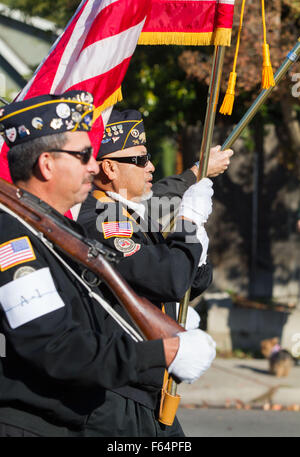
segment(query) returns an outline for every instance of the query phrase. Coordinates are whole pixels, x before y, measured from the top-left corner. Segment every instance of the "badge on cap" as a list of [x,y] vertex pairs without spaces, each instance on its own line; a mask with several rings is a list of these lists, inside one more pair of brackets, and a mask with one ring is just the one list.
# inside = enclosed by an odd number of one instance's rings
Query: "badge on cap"
[[69,118],[71,114],[71,110],[69,106],[65,103],[60,103],[56,108],[56,112],[59,117],[63,119],[65,119]]
[[138,130],[137,129],[133,129],[131,132],[131,134],[134,138],[138,138],[140,134]]
[[18,127],[18,133],[20,138],[23,138],[30,135],[30,131],[23,125],[22,125]]
[[32,126],[37,130],[42,130],[43,126],[44,126],[44,122],[42,118],[38,117],[36,117],[32,119]]
[[63,120],[61,119],[56,118],[52,119],[52,120],[50,124],[50,126],[53,130],[57,130],[61,128],[63,124]]
[[66,126],[67,130],[71,130],[75,128],[75,125],[73,121],[71,120],[66,120]]
[[80,123],[82,118],[81,114],[75,111],[72,115],[72,120],[76,123]]
[[83,92],[81,95],[81,101],[84,103],[92,104],[93,102],[93,96],[89,93]]
[[5,132],[5,134],[8,140],[12,143],[16,141],[17,135],[17,131],[15,127],[14,127],[7,129]]

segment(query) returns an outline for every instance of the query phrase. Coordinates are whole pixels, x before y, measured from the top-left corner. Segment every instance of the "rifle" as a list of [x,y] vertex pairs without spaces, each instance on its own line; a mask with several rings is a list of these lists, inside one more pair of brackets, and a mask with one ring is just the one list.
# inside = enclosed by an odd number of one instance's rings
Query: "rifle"
[[26,191],[0,178],[0,203],[22,219],[41,234],[74,261],[83,265],[104,281],[126,311],[134,324],[140,331],[146,340],[150,340],[173,337],[184,330],[183,328],[144,297],[139,297],[110,263],[114,259],[116,254],[109,251],[99,242],[84,237],[65,225],[54,213],[52,209],[40,199]]

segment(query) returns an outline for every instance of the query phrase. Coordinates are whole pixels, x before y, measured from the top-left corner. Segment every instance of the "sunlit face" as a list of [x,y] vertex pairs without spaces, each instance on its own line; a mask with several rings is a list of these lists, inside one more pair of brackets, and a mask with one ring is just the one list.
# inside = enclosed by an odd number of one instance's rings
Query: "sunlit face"
[[[92,187],[92,182],[94,177],[99,171],[99,167],[93,156],[92,156],[87,164],[82,163],[80,158],[67,153],[60,153],[55,157],[54,164],[54,168],[52,185],[53,191],[57,199],[63,199],[67,207],[70,208],[76,204],[84,201]],[[91,146],[90,140],[88,134],[85,132],[67,132],[68,142],[61,148],[72,151],[81,151]]]
[[[150,160],[145,167],[138,166],[134,164],[124,163],[113,161],[116,165],[118,170],[117,177],[114,183],[117,192],[125,198],[134,201],[140,201],[146,198],[150,194],[152,186],[152,175],[155,170],[155,167]],[[146,155],[147,151],[146,146],[140,145],[111,153],[104,158],[106,160],[116,157],[125,157]],[[97,180],[95,182],[97,185]]]

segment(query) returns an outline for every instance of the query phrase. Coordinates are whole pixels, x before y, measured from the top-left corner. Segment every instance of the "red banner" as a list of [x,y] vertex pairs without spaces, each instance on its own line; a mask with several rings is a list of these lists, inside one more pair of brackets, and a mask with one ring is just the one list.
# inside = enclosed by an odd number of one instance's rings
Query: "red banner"
[[154,45],[165,44],[188,45],[230,45],[234,10],[234,0],[152,0],[151,12],[148,16],[138,44],[146,44]]

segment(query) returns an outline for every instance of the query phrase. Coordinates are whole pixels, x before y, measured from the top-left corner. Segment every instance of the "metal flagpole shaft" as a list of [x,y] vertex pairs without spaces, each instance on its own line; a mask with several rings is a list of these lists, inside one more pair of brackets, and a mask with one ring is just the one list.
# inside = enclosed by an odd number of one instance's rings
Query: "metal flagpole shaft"
[[[208,95],[206,115],[203,132],[202,142],[200,151],[199,168],[198,180],[206,176],[209,157],[215,121],[216,111],[219,95],[225,50],[225,46],[216,46],[214,51],[213,64],[209,90]],[[185,327],[191,290],[189,288],[180,304],[178,322]],[[173,380],[169,385],[169,391],[172,395],[176,395],[177,389],[177,385]]]
[[[222,150],[224,150],[232,147],[232,146],[236,140],[240,135],[244,129],[251,121],[257,112],[271,93],[276,86],[274,86],[267,89],[262,90],[260,94],[251,106],[247,111],[243,117],[233,130],[222,146]],[[286,58],[280,67],[277,71],[274,76],[275,84],[278,85],[279,83],[293,64],[296,62],[300,55],[300,37],[297,43],[294,47],[288,54]]]
[[1,102],[6,105],[7,105],[10,103],[2,97],[0,95],[0,102]]
[[216,46],[214,54],[213,65],[211,79],[208,95],[206,116],[203,131],[202,142],[200,151],[199,166],[198,180],[206,176],[207,172],[208,163],[214,128],[216,112],[219,95],[222,74],[225,51],[225,46]]

